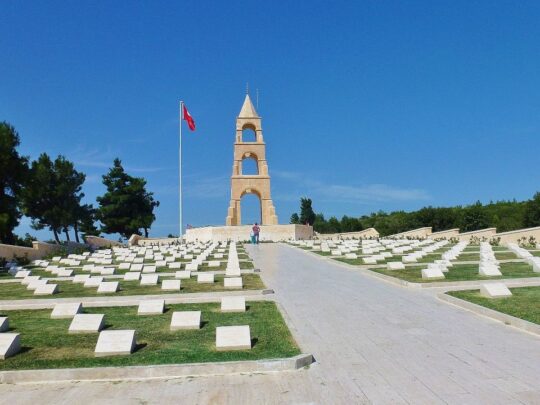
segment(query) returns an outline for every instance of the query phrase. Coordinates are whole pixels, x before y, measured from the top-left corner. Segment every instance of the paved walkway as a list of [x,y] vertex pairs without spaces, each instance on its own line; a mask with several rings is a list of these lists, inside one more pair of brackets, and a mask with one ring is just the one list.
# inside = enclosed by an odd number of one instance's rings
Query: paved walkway
[[122,383],[90,383],[8,386],[0,386],[0,397],[3,403],[74,403],[82,400],[86,403],[139,403],[242,404],[285,403],[306,404],[396,403],[431,404],[441,403],[478,404],[540,403],[540,338],[481,317],[439,301],[432,293],[399,287],[322,260],[290,247],[276,244],[266,244],[249,250],[267,286],[275,290],[303,350],[314,354],[318,362],[307,370],[269,375],[209,377]]

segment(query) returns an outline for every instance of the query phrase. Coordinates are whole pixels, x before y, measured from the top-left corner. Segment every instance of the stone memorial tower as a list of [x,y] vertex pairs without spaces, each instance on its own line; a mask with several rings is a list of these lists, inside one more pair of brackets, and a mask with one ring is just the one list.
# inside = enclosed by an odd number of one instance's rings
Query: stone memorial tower
[[[230,226],[241,225],[241,199],[246,194],[254,194],[260,199],[261,215],[261,225],[277,225],[278,221],[270,192],[270,179],[265,152],[265,146],[260,119],[247,93],[244,102],[236,122],[236,137],[234,145],[234,160],[231,181],[231,198],[225,225]],[[257,174],[244,175],[242,169],[242,165],[245,159],[255,159],[257,168]],[[255,136],[254,141],[245,141],[242,136],[246,132],[252,132]]]

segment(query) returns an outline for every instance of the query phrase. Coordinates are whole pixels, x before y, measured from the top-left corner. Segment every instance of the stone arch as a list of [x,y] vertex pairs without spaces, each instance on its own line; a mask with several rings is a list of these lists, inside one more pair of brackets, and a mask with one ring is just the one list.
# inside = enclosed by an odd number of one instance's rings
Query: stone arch
[[259,158],[255,153],[251,152],[247,152],[243,154],[240,167],[240,175],[246,176],[247,175],[259,175],[261,171],[259,164]]
[[[241,193],[239,201],[238,212],[238,221],[239,225],[250,225],[256,222],[259,224],[261,224],[263,220],[263,202],[261,197],[261,193],[257,190],[248,188]],[[251,210],[246,210],[245,203],[251,204],[246,201],[246,197],[253,201],[254,197],[258,204],[258,206],[255,213],[251,212]],[[242,215],[242,210],[244,212]]]
[[241,131],[242,131],[241,143],[242,142],[256,142],[258,141],[257,136],[257,131],[256,126],[251,123],[245,123],[242,127]]

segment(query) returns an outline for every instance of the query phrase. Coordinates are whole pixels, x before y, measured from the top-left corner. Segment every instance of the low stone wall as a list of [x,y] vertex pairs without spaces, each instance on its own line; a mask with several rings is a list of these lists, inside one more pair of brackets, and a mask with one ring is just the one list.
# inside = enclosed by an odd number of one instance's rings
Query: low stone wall
[[420,228],[391,235],[387,236],[386,238],[402,239],[403,238],[411,238],[418,239],[430,237],[432,234],[432,227],[424,227]]
[[[212,241],[216,242],[225,241],[245,241],[249,240],[252,227],[251,225],[245,225],[243,226],[232,226],[210,227],[193,228],[186,231],[185,237],[188,242],[192,242],[197,240],[202,241]],[[292,239],[296,240],[313,239],[313,227],[306,225],[301,225],[291,224],[289,225],[261,225],[260,238],[261,241],[274,241],[272,242],[284,241]]]
[[114,246],[123,246],[123,244],[117,241],[112,240],[105,238],[96,236],[92,236],[88,235],[90,236],[85,236],[85,240],[88,245],[95,249],[100,248],[108,248]]
[[495,236],[497,232],[495,228],[488,228],[484,229],[473,231],[458,234],[457,236],[460,241],[469,241],[473,238],[477,238],[481,239],[485,238],[489,241],[491,238]]
[[[30,260],[41,259],[47,255],[68,247],[59,245],[36,241],[33,241],[33,248],[13,245],[0,244],[0,257],[9,260],[11,260],[17,257],[25,257]],[[72,243],[68,246],[71,248],[78,246],[84,247],[86,245]]]
[[457,238],[459,234],[459,228],[453,228],[455,229],[446,230],[432,233],[429,237],[431,239],[446,239],[453,238],[451,237]]
[[505,244],[510,243],[517,243],[519,239],[524,237],[528,239],[531,237],[535,238],[537,243],[540,242],[540,227],[534,227],[532,228],[528,228],[511,231],[499,233],[493,236],[496,238],[501,238],[499,242]]
[[322,240],[339,239],[361,239],[378,238],[380,233],[374,228],[369,228],[364,230],[355,232],[336,233],[330,234],[317,234],[317,238]]
[[129,246],[141,246],[162,245],[166,245],[178,242],[180,238],[145,238],[139,235],[133,235],[129,238]]

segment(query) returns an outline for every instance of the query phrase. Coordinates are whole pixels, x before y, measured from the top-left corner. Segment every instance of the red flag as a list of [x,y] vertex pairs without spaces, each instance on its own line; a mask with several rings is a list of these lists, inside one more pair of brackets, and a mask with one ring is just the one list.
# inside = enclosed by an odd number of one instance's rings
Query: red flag
[[183,103],[183,118],[187,123],[190,130],[193,131],[195,130],[195,122],[193,118],[189,113],[185,105]]

